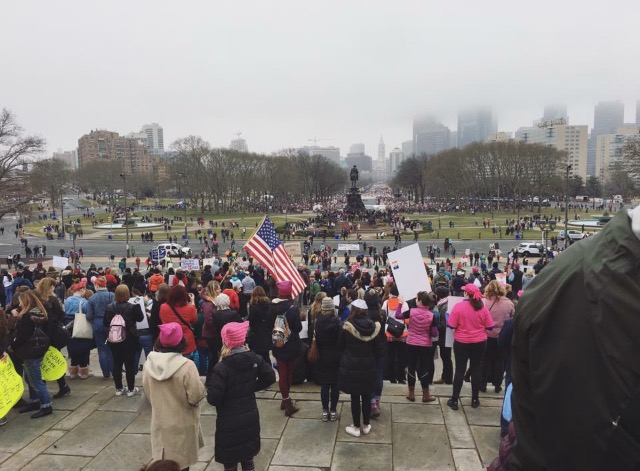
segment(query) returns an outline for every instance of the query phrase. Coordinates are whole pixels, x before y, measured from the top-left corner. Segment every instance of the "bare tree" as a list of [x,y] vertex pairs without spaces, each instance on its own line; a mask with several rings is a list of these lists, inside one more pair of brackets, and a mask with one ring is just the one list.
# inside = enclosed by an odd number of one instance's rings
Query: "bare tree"
[[0,196],[0,218],[10,212],[17,211],[33,197],[33,192],[29,186],[26,172],[21,171],[23,164],[30,162],[32,158],[44,152],[46,141],[38,136],[24,136],[22,127],[18,124],[15,116],[10,110],[3,108],[0,114]]
[[74,179],[73,175],[68,166],[63,160],[54,158],[36,161],[30,174],[31,188],[39,192],[45,192],[51,201],[51,205],[54,209],[61,203],[63,194],[70,189]]

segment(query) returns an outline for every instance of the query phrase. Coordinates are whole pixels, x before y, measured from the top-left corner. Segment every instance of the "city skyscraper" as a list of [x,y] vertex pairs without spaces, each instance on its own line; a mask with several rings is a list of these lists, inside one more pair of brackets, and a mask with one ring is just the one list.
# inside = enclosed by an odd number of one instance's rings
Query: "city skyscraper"
[[384,161],[386,157],[386,151],[385,146],[382,135],[381,136],[378,146],[378,160],[380,161]]
[[414,148],[414,142],[415,141],[412,140],[408,141],[403,141],[402,144],[402,151],[403,155],[407,158],[413,157],[415,153]]
[[146,146],[149,154],[164,154],[164,147],[163,128],[157,123],[143,125],[140,132],[146,134]]
[[240,152],[248,152],[248,148],[247,143],[245,139],[241,137],[241,133],[237,133],[237,138],[232,140],[230,144],[230,149],[233,150]]
[[594,123],[589,140],[587,166],[587,176],[597,176],[596,160],[597,138],[599,135],[616,133],[617,129],[623,126],[624,122],[624,104],[619,101],[610,101],[606,102],[601,102],[596,105],[594,109]]
[[474,142],[484,141],[493,133],[497,132],[497,122],[494,118],[491,107],[480,107],[471,109],[463,110],[458,113],[458,124],[457,135],[458,147],[462,148]]
[[449,128],[445,126],[434,118],[429,116],[414,119],[413,124],[413,148],[415,155],[427,154],[432,155],[449,148],[450,146],[450,132]]

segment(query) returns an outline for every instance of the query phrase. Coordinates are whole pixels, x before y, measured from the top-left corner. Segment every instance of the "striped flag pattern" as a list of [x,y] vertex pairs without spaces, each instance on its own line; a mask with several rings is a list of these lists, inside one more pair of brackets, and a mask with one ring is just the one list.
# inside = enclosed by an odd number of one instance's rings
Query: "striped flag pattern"
[[304,280],[294,265],[278,237],[273,224],[267,215],[257,230],[245,244],[244,249],[257,261],[262,265],[277,282],[289,279],[292,283],[292,292],[295,297],[306,288]]

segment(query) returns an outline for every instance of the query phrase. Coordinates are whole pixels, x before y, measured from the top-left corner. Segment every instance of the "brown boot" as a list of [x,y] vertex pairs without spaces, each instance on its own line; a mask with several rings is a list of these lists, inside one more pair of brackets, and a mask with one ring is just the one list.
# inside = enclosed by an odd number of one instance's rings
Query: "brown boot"
[[80,367],[78,368],[78,372],[79,378],[83,380],[93,376],[93,374],[90,370],[89,366],[85,367]]
[[295,413],[299,411],[299,409],[294,406],[293,402],[290,398],[285,400],[284,399],[285,405],[285,415],[288,417],[292,416]]
[[78,366],[69,366],[68,371],[69,377],[70,379],[74,379],[78,378],[78,370],[79,370]]
[[430,395],[430,392],[428,387],[422,389],[422,402],[432,402],[436,400],[436,397]]
[[440,379],[433,381],[433,385],[434,384],[438,385],[445,384],[445,382],[441,377]]
[[415,402],[415,386],[408,386],[408,392],[406,396],[406,399],[412,402]]

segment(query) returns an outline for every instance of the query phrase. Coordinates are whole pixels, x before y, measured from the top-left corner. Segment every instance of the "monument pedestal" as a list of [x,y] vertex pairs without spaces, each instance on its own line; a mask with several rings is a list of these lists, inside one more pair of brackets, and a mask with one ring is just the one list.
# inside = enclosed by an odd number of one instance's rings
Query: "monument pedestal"
[[345,212],[352,214],[363,214],[366,210],[359,191],[358,187],[352,187],[347,194],[347,203],[344,209]]

